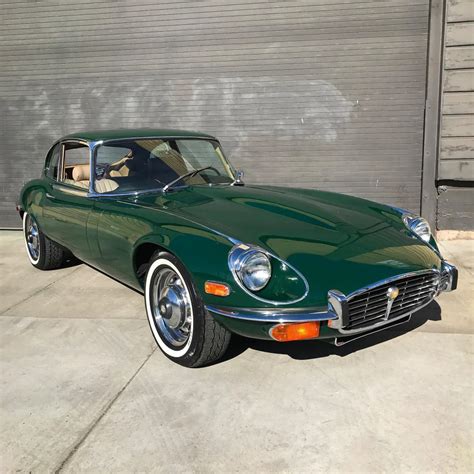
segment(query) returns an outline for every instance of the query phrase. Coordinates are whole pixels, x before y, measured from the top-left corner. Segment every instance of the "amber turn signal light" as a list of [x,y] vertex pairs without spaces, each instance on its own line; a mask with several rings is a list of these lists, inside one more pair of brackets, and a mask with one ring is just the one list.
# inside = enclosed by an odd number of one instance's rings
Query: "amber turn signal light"
[[228,296],[230,293],[230,289],[226,284],[209,281],[205,282],[205,293],[223,297]]
[[285,342],[308,339],[311,339],[319,337],[320,329],[320,324],[317,320],[312,322],[300,323],[280,324],[273,327],[270,332],[271,337],[276,340],[281,342]]

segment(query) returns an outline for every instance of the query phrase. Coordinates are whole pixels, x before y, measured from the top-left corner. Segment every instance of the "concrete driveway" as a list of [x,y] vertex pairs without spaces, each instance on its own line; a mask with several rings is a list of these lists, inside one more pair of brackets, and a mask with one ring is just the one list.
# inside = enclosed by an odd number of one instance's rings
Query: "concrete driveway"
[[28,263],[20,232],[0,232],[0,339],[1,355],[0,472],[47,472],[61,470],[68,472],[223,472],[406,471],[472,472],[474,439],[473,394],[474,243],[470,241],[443,242],[444,256],[460,267],[460,288],[456,293],[446,294],[420,312],[404,330],[381,333],[340,349],[320,343],[281,344],[235,339],[227,360],[208,368],[189,370],[169,362],[156,348],[148,329],[141,296],[82,264],[50,272],[39,272]]

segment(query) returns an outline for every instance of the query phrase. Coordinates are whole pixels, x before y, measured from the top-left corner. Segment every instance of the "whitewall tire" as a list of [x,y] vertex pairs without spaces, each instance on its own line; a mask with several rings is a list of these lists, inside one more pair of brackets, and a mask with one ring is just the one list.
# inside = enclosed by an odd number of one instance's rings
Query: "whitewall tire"
[[157,252],[151,259],[147,273],[145,284],[145,302],[148,320],[151,331],[158,346],[167,357],[179,364],[189,367],[198,367],[212,363],[222,357],[228,346],[230,339],[229,331],[217,323],[211,315],[207,312],[188,272],[181,262],[174,256],[166,252]]

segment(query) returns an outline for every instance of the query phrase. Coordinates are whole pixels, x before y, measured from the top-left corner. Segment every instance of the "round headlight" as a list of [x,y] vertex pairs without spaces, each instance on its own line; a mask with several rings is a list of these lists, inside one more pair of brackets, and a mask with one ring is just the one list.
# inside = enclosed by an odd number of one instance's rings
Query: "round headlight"
[[271,277],[271,264],[267,255],[259,250],[250,250],[240,255],[234,269],[239,279],[245,287],[252,291],[258,291],[264,288],[267,284]]
[[411,216],[405,216],[404,219],[405,225],[414,233],[420,237],[423,241],[428,243],[431,238],[431,231],[430,227],[428,223],[425,219],[421,217]]

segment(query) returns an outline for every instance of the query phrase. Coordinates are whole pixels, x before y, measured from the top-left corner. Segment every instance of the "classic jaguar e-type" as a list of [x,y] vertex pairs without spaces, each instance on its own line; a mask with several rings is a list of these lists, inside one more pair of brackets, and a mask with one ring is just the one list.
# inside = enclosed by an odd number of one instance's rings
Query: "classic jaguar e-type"
[[22,217],[27,255],[34,267],[44,270],[56,268],[73,256],[144,294],[146,310],[152,334],[163,353],[177,363],[190,367],[202,366],[217,360],[225,353],[232,333],[274,341],[325,340],[340,345],[349,341],[404,322],[441,292],[455,290],[457,283],[457,269],[442,258],[427,221],[408,211],[345,195],[315,190],[245,184],[225,156],[218,140],[208,134],[175,130],[138,129],[76,133],[58,140],[48,152],[41,178],[28,182],[22,189],[17,209]]

